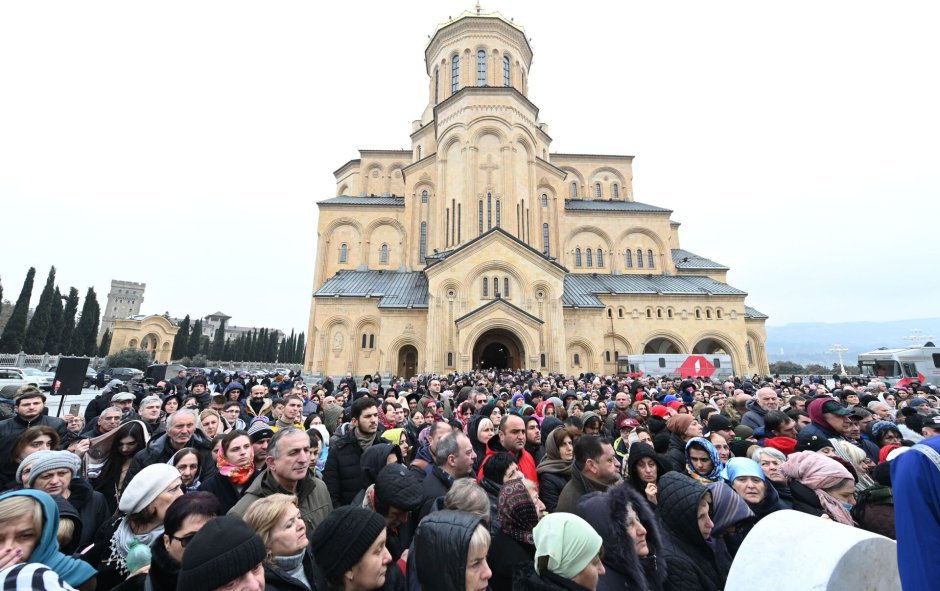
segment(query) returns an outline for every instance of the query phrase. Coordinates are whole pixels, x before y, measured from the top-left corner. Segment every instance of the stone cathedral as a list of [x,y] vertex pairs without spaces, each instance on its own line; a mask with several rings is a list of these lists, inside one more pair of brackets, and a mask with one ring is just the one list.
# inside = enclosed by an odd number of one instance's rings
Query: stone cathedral
[[522,27],[503,16],[476,9],[438,25],[424,53],[429,82],[428,102],[411,133],[411,150],[363,150],[335,171],[336,196],[319,202],[318,240],[305,369],[315,375],[375,374],[406,376],[430,372],[464,372],[483,367],[530,368],[552,373],[615,373],[618,356],[646,353],[727,353],[738,375],[767,371],[765,316],[745,304],[746,293],[725,283],[728,267],[679,247],[679,223],[671,219],[672,210],[634,200],[632,156],[553,153],[549,130],[527,92],[533,53]]

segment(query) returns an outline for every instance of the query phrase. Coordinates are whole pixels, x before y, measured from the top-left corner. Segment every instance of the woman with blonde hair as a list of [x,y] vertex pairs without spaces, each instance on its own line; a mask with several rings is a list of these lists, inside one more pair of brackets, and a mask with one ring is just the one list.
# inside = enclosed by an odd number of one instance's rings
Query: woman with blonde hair
[[218,412],[212,409],[204,409],[199,415],[201,427],[204,433],[208,439],[214,439],[220,432],[221,418]]
[[837,443],[836,453],[851,463],[858,477],[855,487],[856,493],[860,493],[876,485],[870,471],[876,466],[863,450],[849,441],[839,440]]
[[273,494],[257,501],[250,506],[244,516],[244,521],[261,536],[268,553],[263,563],[265,574],[265,588],[269,591],[312,591],[314,587],[314,562],[306,534],[306,527],[301,517],[296,496],[284,494]]

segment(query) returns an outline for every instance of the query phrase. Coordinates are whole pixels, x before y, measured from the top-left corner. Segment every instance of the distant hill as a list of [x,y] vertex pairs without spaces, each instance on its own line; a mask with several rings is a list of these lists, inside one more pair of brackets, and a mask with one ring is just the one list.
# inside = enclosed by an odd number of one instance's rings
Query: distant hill
[[919,344],[902,338],[911,334],[914,329],[919,329],[924,336],[933,335],[932,342],[940,343],[940,318],[930,318],[883,322],[809,323],[797,323],[780,326],[767,326],[767,350],[769,361],[793,361],[801,364],[814,363],[829,365],[838,361],[838,355],[826,351],[837,343],[849,350],[842,355],[847,366],[857,364],[857,354],[883,347],[895,348]]

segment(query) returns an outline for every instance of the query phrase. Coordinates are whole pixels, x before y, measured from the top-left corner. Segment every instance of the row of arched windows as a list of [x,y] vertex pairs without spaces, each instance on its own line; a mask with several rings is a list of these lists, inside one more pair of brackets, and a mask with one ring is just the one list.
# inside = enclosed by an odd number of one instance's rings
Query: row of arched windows
[[[486,217],[486,223],[485,228],[487,231],[493,228],[494,200],[492,193],[487,193],[486,198],[486,205],[485,209]],[[484,200],[480,199],[478,205],[478,225],[480,234],[484,233]],[[495,217],[496,227],[501,227],[502,216],[501,199],[496,196],[495,203]]]
[[[477,51],[476,74],[476,86],[480,87],[487,86],[487,54],[486,50],[481,49]],[[455,93],[459,90],[460,82],[460,55],[455,53],[451,58],[451,94]],[[508,55],[504,55],[502,59],[503,76],[502,77],[503,86],[507,87],[511,86],[511,60]],[[435,103],[438,99],[437,89],[439,77],[436,69],[435,72]]]
[[[670,319],[674,318],[674,310],[671,308],[656,308],[648,307],[645,312],[646,318],[658,318],[656,319],[666,318]],[[714,309],[714,313],[711,308],[704,308],[704,319],[723,319],[723,310],[719,308]],[[697,320],[703,318],[703,308],[696,307],[692,313]],[[617,307],[617,318],[625,318],[625,309],[622,307]],[[607,318],[614,318],[613,308],[607,308]]]
[[[500,282],[499,277],[493,276],[490,284],[490,278],[485,276],[482,279],[481,294],[483,298],[510,298],[510,280],[508,276],[503,278],[502,285],[502,291],[500,291]],[[492,297],[490,294],[491,284],[492,286]]]
[[371,334],[363,333],[361,337],[361,349],[374,349],[375,345],[375,335]]
[[596,251],[589,248],[585,249],[583,259],[582,256],[582,251],[580,247],[575,248],[575,266],[580,267],[584,266],[589,267],[595,267],[595,254],[596,256],[596,267],[604,267],[604,252],[601,248],[597,248]]
[[636,264],[636,268],[643,268],[655,269],[655,258],[652,250],[648,249],[646,252],[646,265],[644,266],[644,254],[642,249],[636,249],[634,259],[634,251],[627,249],[625,252],[625,268],[634,268],[634,261]]
[[[619,183],[613,181],[610,188],[610,199],[621,199],[621,189]],[[602,183],[595,181],[592,194],[594,199],[600,199],[604,197],[602,189]],[[577,181],[573,181],[570,185],[570,199],[576,199],[579,197],[579,189]]]

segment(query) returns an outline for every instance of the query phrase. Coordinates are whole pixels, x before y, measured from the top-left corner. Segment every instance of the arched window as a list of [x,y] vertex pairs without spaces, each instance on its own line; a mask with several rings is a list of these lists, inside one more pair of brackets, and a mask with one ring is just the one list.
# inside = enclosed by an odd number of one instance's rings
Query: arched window
[[618,316],[619,318],[623,318],[624,316],[624,312],[623,308],[618,308]]
[[421,194],[421,203],[425,204],[429,202],[429,194],[427,190],[423,190]]
[[510,297],[510,281],[508,277],[504,277],[504,282],[503,297],[506,298]]
[[575,200],[578,196],[578,189],[577,182],[572,182],[570,186],[570,197]]
[[477,86],[486,86],[486,51],[481,49],[477,53]]
[[547,194],[543,193],[540,198],[541,206],[543,207],[547,207],[548,203],[548,199]]
[[434,99],[436,105],[439,101],[439,92],[440,88],[439,83],[439,69],[436,67],[434,71],[434,84],[435,88],[434,93]]
[[498,197],[496,200],[496,225],[497,227],[501,227],[501,201]]
[[419,145],[417,147],[417,156],[418,160],[421,160],[422,158],[422,147],[423,146]]
[[503,83],[505,87],[509,87],[511,83],[510,80],[510,72],[511,74],[510,65],[510,60],[509,56],[503,56]]
[[448,367],[452,367],[453,365],[453,352],[448,352],[447,357],[447,363]]
[[346,243],[342,243],[340,246],[339,259],[339,263],[346,263],[348,260],[348,247]]
[[651,308],[647,308],[646,312],[647,318],[652,318],[652,310]]
[[380,251],[379,262],[382,264],[388,264],[388,245],[384,243],[381,246]]
[[612,196],[615,200],[620,198],[620,193],[619,184],[617,183],[613,183],[612,188]]
[[573,365],[578,366],[580,366],[580,355],[576,352],[573,356]]
[[662,309],[657,309],[656,315],[657,313],[657,318],[662,318]]
[[628,268],[633,268],[633,255],[632,250],[628,249],[625,253],[625,266]]
[[484,230],[483,219],[484,219],[483,214],[484,210],[483,201],[482,198],[479,202],[479,216],[478,214],[479,222],[479,233],[482,234]]
[[541,355],[540,353],[540,361],[541,367],[545,367],[546,365],[546,356],[543,352]]
[[700,319],[701,317],[701,310],[697,308],[695,311],[695,315],[696,319]]
[[598,181],[595,185],[594,189],[594,194],[595,198],[601,198],[602,193],[601,189],[601,185]]
[[706,319],[711,319],[712,316],[711,311],[710,309],[706,309]]
[[651,269],[655,268],[654,261],[653,251],[651,249],[647,251],[648,259],[648,267]]
[[361,349],[365,349],[367,345],[367,334],[363,332],[361,340]]
[[596,251],[597,267],[603,267],[604,265],[604,257],[603,252],[601,248],[598,248]]
[[718,319],[722,319],[722,310],[720,309],[716,309],[716,318]]
[[369,337],[369,347],[370,349],[374,349],[375,334],[370,334]]
[[547,256],[551,255],[550,254],[549,235],[549,223],[543,223],[542,227],[543,249],[543,254]]
[[607,309],[607,314],[608,318],[612,318],[612,309],[610,308]]
[[427,222],[421,222],[420,229],[419,256],[419,262],[423,264],[426,260],[427,242]]
[[488,297],[488,278],[483,276],[482,281],[482,297],[485,297],[484,298]]
[[672,317],[673,319],[673,310],[671,309],[667,309],[667,317],[671,319]]
[[605,353],[605,359],[607,363],[610,363],[611,361],[611,354],[609,350],[606,350]]
[[492,228],[492,194],[487,192],[487,228],[488,230]]
[[593,265],[593,258],[592,249],[588,248],[587,250],[586,248],[586,266],[588,267],[592,267]]
[[499,278],[495,276],[491,279],[493,279],[493,293],[494,297],[498,297],[500,296],[499,289]]
[[641,249],[637,249],[636,253],[637,261],[638,268],[644,268],[643,254]]
[[452,94],[457,92],[459,88],[460,68],[460,56],[456,54],[452,56],[451,65],[451,88]]
[[753,357],[751,343],[748,339],[745,346],[747,360],[749,365],[753,365],[754,361],[753,362]]
[[575,266],[577,267],[581,267],[582,265],[582,258],[581,249],[576,247],[575,252]]

